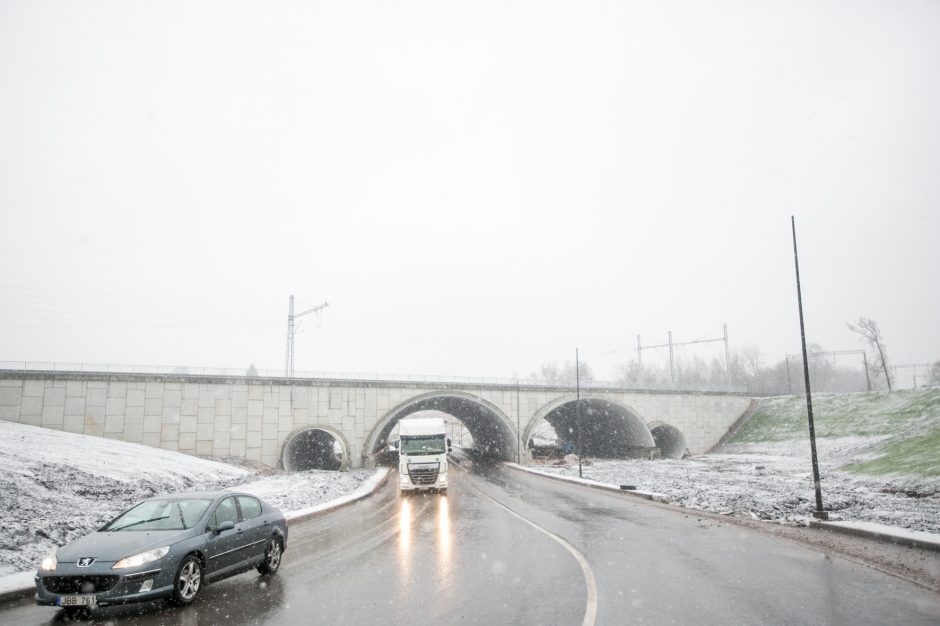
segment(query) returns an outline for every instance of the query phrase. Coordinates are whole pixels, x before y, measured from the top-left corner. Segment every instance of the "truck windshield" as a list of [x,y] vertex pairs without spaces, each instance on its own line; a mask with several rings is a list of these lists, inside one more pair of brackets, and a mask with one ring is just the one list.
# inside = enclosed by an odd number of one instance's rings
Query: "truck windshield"
[[441,435],[406,437],[400,437],[400,453],[404,455],[427,454],[443,454],[445,451],[445,438],[442,433]]

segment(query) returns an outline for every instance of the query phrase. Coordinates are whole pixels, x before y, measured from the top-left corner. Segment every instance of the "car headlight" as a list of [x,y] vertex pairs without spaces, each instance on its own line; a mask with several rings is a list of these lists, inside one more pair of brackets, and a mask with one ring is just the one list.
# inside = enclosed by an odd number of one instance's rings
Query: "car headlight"
[[169,553],[169,546],[159,548],[147,551],[123,558],[113,565],[111,569],[120,569],[136,567],[161,559]]
[[41,561],[39,568],[42,571],[54,571],[57,566],[57,559],[55,553],[52,553]]

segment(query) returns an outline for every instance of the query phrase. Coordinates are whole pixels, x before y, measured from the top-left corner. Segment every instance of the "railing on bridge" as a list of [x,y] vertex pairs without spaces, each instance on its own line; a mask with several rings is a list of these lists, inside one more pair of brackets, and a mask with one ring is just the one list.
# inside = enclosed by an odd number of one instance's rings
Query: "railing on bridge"
[[[283,370],[249,370],[238,368],[231,368],[90,363],[26,361],[0,361],[0,371],[25,372],[41,372],[162,375],[171,375],[205,377],[282,378],[301,379],[349,380],[386,382],[456,383],[515,386],[575,387],[562,382],[550,382],[534,378],[499,378],[433,375],[423,374],[393,374],[350,372],[307,371],[295,372],[293,376],[286,376]],[[637,387],[611,381],[595,381],[581,381],[581,387],[588,389],[632,389],[648,391],[675,391],[674,387],[666,385],[649,385]],[[684,386],[681,391],[726,392],[743,392],[744,388],[698,384],[692,387]]]

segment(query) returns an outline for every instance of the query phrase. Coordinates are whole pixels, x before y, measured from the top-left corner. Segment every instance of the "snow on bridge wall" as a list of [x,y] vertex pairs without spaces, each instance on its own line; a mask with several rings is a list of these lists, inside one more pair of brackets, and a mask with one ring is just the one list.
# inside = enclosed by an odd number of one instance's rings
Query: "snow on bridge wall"
[[[340,434],[350,468],[370,463],[368,446],[375,446],[377,433],[391,412],[420,396],[475,398],[491,409],[490,413],[503,422],[501,430],[510,432],[524,451],[526,434],[549,409],[575,397],[573,388],[513,385],[266,378],[221,378],[201,376],[0,371],[0,419],[127,441],[203,456],[243,458],[282,468],[283,447],[289,436],[306,427],[321,427]],[[647,423],[669,424],[679,430],[692,454],[702,454],[715,445],[749,406],[750,398],[739,394],[592,389],[582,393],[582,398],[603,400],[621,405]],[[516,454],[515,448],[505,453],[509,459]]]

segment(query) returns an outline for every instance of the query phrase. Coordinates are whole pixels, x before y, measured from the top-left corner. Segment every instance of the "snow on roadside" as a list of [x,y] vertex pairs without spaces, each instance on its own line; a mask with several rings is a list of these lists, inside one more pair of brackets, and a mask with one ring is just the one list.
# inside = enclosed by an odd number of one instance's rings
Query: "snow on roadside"
[[367,481],[376,472],[360,469],[346,472],[315,470],[274,475],[238,485],[237,490],[256,495],[286,513],[299,512],[316,505],[343,497],[355,491]]
[[291,474],[276,473],[261,477],[255,470],[147,446],[9,422],[0,421],[0,575],[34,569],[39,560],[55,548],[95,530],[108,520],[140,500],[162,493],[233,488],[256,494],[286,513],[311,507],[355,491],[373,472],[366,470],[347,472],[310,471]]
[[[805,457],[751,453],[713,454],[682,460],[627,460],[595,461],[582,469],[584,478],[615,485],[635,485],[639,490],[666,494],[671,502],[690,509],[698,509],[724,514],[802,525],[807,525],[816,506],[808,451]],[[824,505],[833,519],[876,523],[910,530],[940,533],[940,491],[933,489],[918,491],[905,484],[856,476],[835,470],[839,463],[823,463],[820,470]],[[531,468],[553,474],[577,477],[578,467],[574,466],[536,465]],[[855,448],[850,441],[842,441],[844,448]]]

